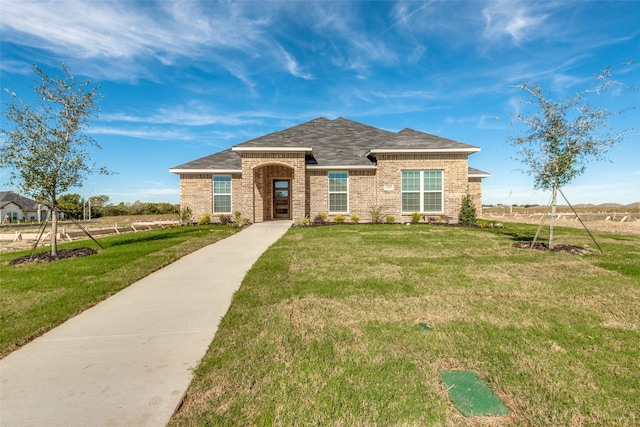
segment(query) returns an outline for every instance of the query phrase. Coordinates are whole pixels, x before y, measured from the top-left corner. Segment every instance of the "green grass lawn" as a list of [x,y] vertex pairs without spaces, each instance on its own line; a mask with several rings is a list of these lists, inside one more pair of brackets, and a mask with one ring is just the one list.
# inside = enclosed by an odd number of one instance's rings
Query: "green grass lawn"
[[99,239],[104,249],[100,249],[94,242],[87,240],[60,245],[60,248],[92,247],[98,250],[98,254],[86,257],[60,260],[52,263],[35,263],[12,266],[8,262],[28,252],[0,254],[0,358],[50,329],[160,268],[191,252],[234,233],[236,229],[220,226],[200,226],[195,227],[180,227],[125,234]]
[[[594,233],[604,251],[581,256],[512,248],[514,241],[532,239],[536,226],[508,223],[506,229],[477,229],[430,226],[377,225],[337,226],[290,230],[260,258],[248,273],[196,374],[183,407],[172,419],[171,425],[273,425],[282,426],[305,425],[513,425],[534,426],[602,425],[639,426],[638,403],[640,383],[640,236]],[[455,410],[437,376],[440,370],[461,369],[476,371],[510,408],[510,415],[496,420],[466,419]],[[557,228],[556,243],[595,246],[581,229]],[[431,330],[420,328],[419,323],[428,324]]]

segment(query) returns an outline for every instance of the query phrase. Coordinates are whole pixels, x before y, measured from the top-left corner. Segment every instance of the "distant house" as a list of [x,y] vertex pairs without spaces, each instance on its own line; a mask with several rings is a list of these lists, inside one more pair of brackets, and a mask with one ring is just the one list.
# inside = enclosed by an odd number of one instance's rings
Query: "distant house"
[[482,179],[491,175],[468,166],[468,155],[481,151],[478,147],[409,129],[394,133],[342,118],[332,120],[318,118],[308,122],[238,144],[229,149],[171,168],[170,172],[180,175],[181,206],[190,208],[195,219],[207,212],[215,216],[237,212],[255,222],[279,219],[297,219],[308,216],[312,219],[320,213],[349,216],[356,213],[363,221],[368,221],[371,206],[379,206],[383,215],[393,215],[397,221],[409,221],[412,213],[417,212],[425,216],[446,217],[456,222],[463,197],[467,193],[471,194],[479,212],[482,205]]
[[46,205],[37,202],[33,200],[19,195],[12,192],[2,191],[0,194],[0,222],[4,222],[7,220],[11,222],[16,221],[42,221],[47,218],[49,209]]

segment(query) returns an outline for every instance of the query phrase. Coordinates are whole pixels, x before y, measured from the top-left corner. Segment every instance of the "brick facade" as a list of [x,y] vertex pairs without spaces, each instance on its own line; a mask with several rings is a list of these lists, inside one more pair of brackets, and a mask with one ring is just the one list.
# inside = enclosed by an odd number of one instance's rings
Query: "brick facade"
[[[428,214],[428,216],[445,216],[455,222],[458,216],[462,198],[468,191],[472,196],[479,216],[482,208],[482,178],[468,178],[468,163],[466,154],[384,154],[377,157],[377,169],[359,170],[347,170],[349,178],[349,216],[356,213],[362,221],[369,221],[371,206],[380,206],[382,215],[391,215],[399,222],[411,221],[411,212],[401,212],[401,176],[403,170],[442,170],[444,178],[444,203],[442,212]],[[242,173],[232,173],[232,212],[239,212],[254,223],[273,219],[272,193],[273,179],[289,179],[291,196],[291,220],[308,216],[312,219],[320,213],[328,213],[328,170],[306,169],[304,153],[242,153]],[[194,220],[199,220],[203,214],[213,212],[212,178],[213,174],[180,174],[181,206],[190,206]]]
[[301,218],[306,214],[305,207],[306,203],[305,190],[305,153],[241,153],[242,159],[242,178],[241,191],[238,197],[239,202],[236,209],[253,222],[259,222],[272,219],[272,181],[276,178],[282,178],[291,179],[290,187],[291,199],[290,211],[292,219]]
[[482,216],[482,182],[481,178],[473,177],[468,179],[468,193],[472,196],[473,202],[476,208],[476,212],[478,217]]
[[206,213],[212,213],[213,199],[212,174],[180,174],[180,204],[182,209],[187,207],[191,209],[192,216],[192,220],[197,221]]
[[[192,215],[192,221],[199,221],[203,215],[209,214],[213,222],[220,216],[213,214],[213,178],[214,174],[180,174],[180,202],[181,208],[190,207]],[[231,175],[232,179],[232,212],[235,212],[236,199],[241,192],[242,175],[238,173],[232,174],[216,174],[219,175]]]
[[[472,195],[478,211],[482,208],[482,179],[491,175],[468,166],[468,156],[480,150],[478,147],[406,128],[394,133],[343,118],[330,120],[320,117],[304,123],[243,142],[223,151],[177,166],[169,170],[181,176],[181,204],[191,207],[196,218],[212,210],[212,177],[218,174],[232,175],[232,213],[238,212],[254,223],[288,216],[295,221],[307,215],[312,219],[321,213],[333,216],[329,211],[329,175],[332,171],[348,173],[348,206],[344,208],[344,198],[340,199],[341,207],[349,217],[356,213],[362,221],[369,221],[372,207],[379,207],[383,216],[393,216],[397,222],[410,221],[412,212],[402,212],[402,173],[407,170],[422,171],[442,171],[443,187],[440,200],[434,199],[433,192],[420,194],[421,202],[438,212],[419,212],[422,216],[457,221],[462,199],[468,193]],[[273,197],[274,183],[280,180],[289,181],[289,211],[285,209],[286,200]],[[429,179],[437,178],[440,174],[428,174]],[[278,203],[278,215],[274,215],[274,206]],[[418,206],[414,201],[411,207]]]
[[376,189],[378,196],[377,204],[381,207],[381,214],[385,215],[393,215],[397,221],[408,222],[411,218],[411,212],[401,212],[401,179],[403,170],[442,170],[444,178],[444,195],[443,212],[435,213],[428,216],[436,216],[443,215],[457,222],[462,198],[466,193],[468,184],[468,163],[466,154],[384,154],[377,157],[377,178]]

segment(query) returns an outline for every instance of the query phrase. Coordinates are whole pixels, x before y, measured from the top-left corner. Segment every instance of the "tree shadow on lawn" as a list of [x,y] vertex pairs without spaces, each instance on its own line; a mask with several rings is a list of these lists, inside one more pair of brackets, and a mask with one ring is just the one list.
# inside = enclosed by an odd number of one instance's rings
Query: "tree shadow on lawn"
[[[57,256],[52,256],[50,251],[36,253],[27,255],[14,259],[9,262],[10,265],[17,265],[30,263],[49,262],[53,262],[62,259],[77,258],[97,254],[97,250],[87,247],[80,247],[82,248],[70,249],[58,249]],[[137,238],[127,238],[113,242],[106,243],[102,242],[104,245],[104,249],[108,248],[137,243],[141,243],[164,240],[172,238],[172,235],[164,234],[158,234],[160,235],[147,236],[143,238],[135,237]]]
[[157,234],[159,235],[148,236],[140,239],[137,235],[135,238],[127,238],[113,242],[109,242],[105,244],[105,248],[108,247],[115,247],[123,245],[127,245],[135,243],[142,243],[163,240],[169,239],[175,237],[174,235],[164,234]]

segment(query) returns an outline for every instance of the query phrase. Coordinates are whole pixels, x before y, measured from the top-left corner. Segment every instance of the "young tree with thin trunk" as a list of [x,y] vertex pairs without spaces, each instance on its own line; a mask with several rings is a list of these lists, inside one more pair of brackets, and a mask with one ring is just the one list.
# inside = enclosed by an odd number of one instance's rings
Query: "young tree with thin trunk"
[[63,64],[63,77],[50,77],[36,65],[33,66],[40,79],[33,88],[38,100],[37,108],[33,108],[11,91],[4,89],[11,97],[11,102],[3,102],[3,116],[14,124],[11,128],[3,126],[1,132],[5,138],[0,150],[0,167],[7,167],[10,171],[10,183],[16,185],[20,191],[47,205],[52,213],[52,231],[51,254],[57,257],[57,217],[58,197],[72,187],[80,187],[85,179],[92,173],[110,174],[105,168],[95,169],[87,149],[90,145],[99,148],[98,144],[83,132],[94,112],[100,95],[96,86],[91,87],[89,80],[79,84]]
[[607,68],[595,76],[595,82],[588,88],[571,96],[557,100],[546,94],[540,86],[524,83],[517,87],[527,92],[537,110],[528,115],[514,114],[515,119],[524,125],[524,129],[519,136],[510,137],[511,144],[517,148],[519,160],[528,167],[527,173],[534,177],[534,188],[552,191],[549,248],[553,248],[554,228],[558,190],[583,173],[588,162],[595,160],[605,160],[607,151],[622,140],[630,130],[617,131],[609,125],[609,118],[624,111],[614,111],[588,103],[587,97],[610,91],[615,86],[625,86],[613,79],[612,68]]

